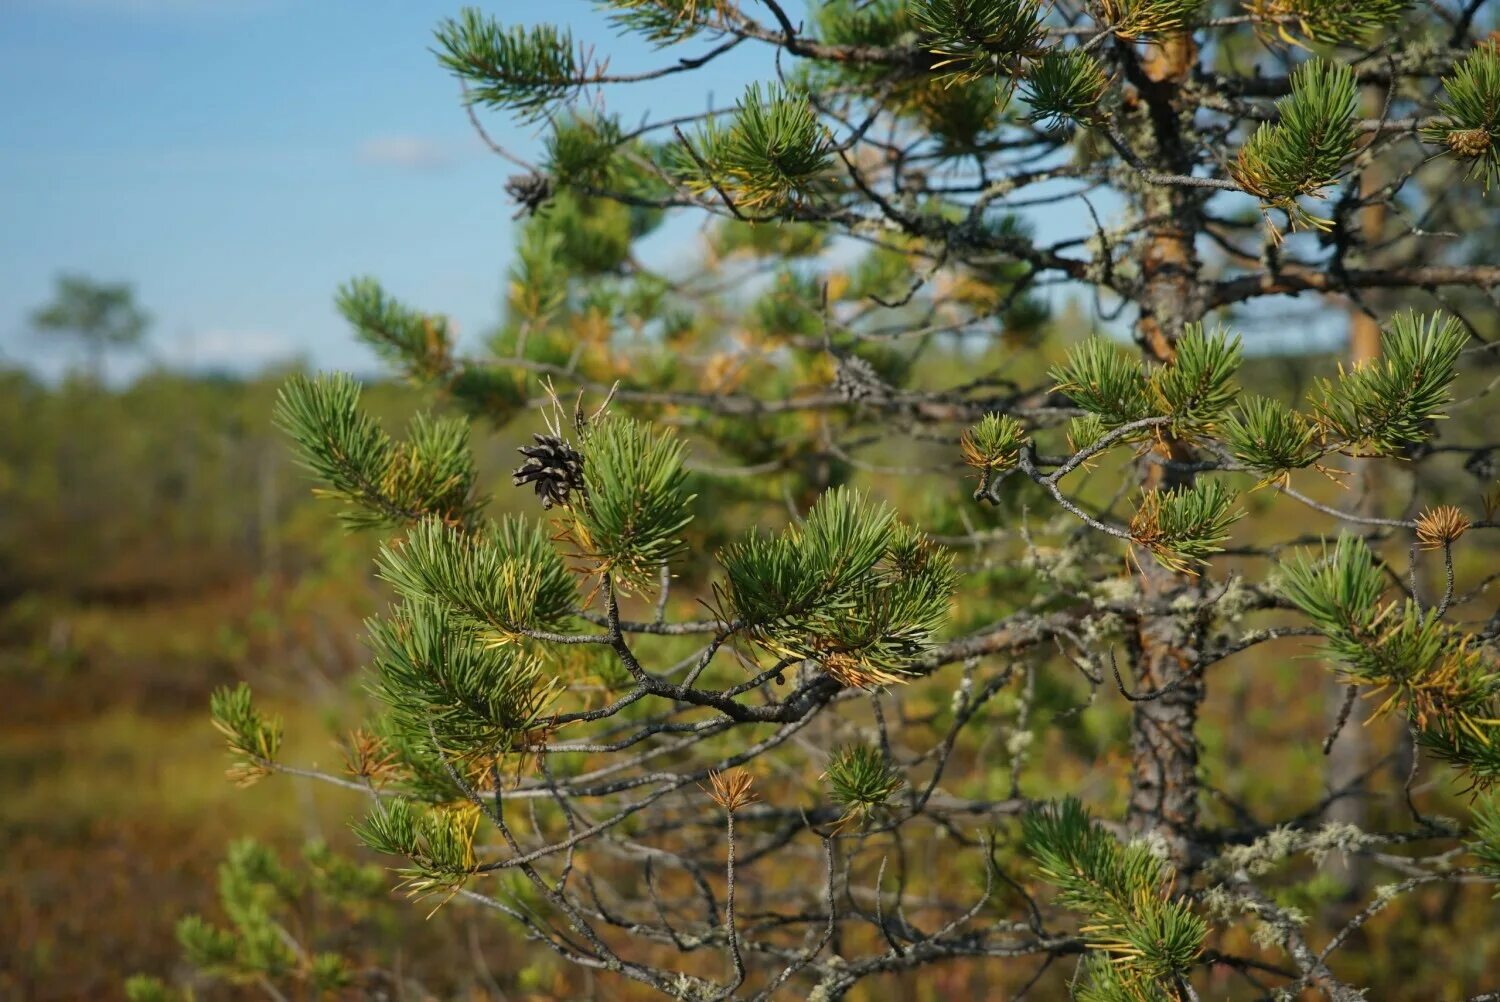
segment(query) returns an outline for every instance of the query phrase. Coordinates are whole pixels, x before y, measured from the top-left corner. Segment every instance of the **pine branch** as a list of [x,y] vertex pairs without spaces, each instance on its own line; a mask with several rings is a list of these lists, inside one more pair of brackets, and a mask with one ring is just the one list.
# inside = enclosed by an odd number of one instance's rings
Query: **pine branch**
[[254,707],[250,687],[242,681],[234,688],[222,687],[215,690],[210,701],[210,713],[214,726],[228,741],[231,754],[237,761],[227,774],[231,780],[242,786],[252,785],[272,771],[281,745],[283,730],[279,718],[268,718]]
[[951,556],[930,544],[922,535],[896,522],[893,512],[852,491],[837,488],[823,495],[801,524],[773,537],[756,532],[718,555],[726,574],[725,599],[751,639],[779,658],[813,660],[844,686],[871,687],[899,682],[918,672],[918,664],[932,649],[937,631],[946,619],[948,601],[956,582]]
[[1427,142],[1445,145],[1451,155],[1472,162],[1469,173],[1471,179],[1482,178],[1485,192],[1500,179],[1500,41],[1492,41],[1477,48],[1454,67],[1452,75],[1443,79],[1445,95],[1437,107],[1444,120],[1422,130]]
[[939,59],[933,68],[958,83],[968,83],[996,73],[1007,74],[1020,63],[1018,58],[1040,54],[1045,13],[1040,0],[916,0],[911,11],[911,19],[923,36],[924,43]]
[[1103,338],[1093,337],[1069,351],[1065,364],[1053,368],[1049,374],[1056,384],[1054,391],[1068,394],[1081,407],[1097,416],[1106,428],[1114,428],[1154,416],[1148,380],[1140,365]]
[[524,745],[529,732],[541,726],[544,712],[559,690],[559,683],[545,678],[538,658],[520,643],[499,643],[482,635],[461,612],[431,601],[412,600],[394,610],[387,620],[371,620],[368,624],[376,674],[374,693],[387,707],[386,727],[398,750],[406,750],[430,741],[431,751],[481,778],[499,758]]
[[1290,45],[1302,45],[1293,32],[1309,42],[1363,44],[1380,28],[1395,24],[1411,5],[1409,0],[1251,0],[1246,5],[1263,38],[1276,38]]
[[1283,567],[1276,586],[1324,634],[1330,653],[1339,661],[1348,680],[1377,692],[1390,691],[1376,714],[1402,710],[1415,728],[1422,745],[1442,758],[1464,768],[1471,782],[1482,789],[1500,781],[1500,722],[1500,674],[1468,637],[1461,635],[1443,622],[1440,616],[1410,600],[1403,604],[1381,602],[1386,582],[1365,541],[1344,535],[1316,561],[1303,554]]
[[474,8],[464,8],[457,18],[444,20],[435,33],[440,63],[466,83],[468,101],[513,110],[527,120],[539,119],[578,90],[586,82],[587,64],[569,33],[549,26],[503,28],[499,22]]
[[336,298],[336,307],[355,329],[357,336],[387,362],[422,380],[436,380],[447,375],[452,366],[451,337],[446,318],[422,314],[406,307],[387,295],[378,282],[371,277],[353,279],[341,287]]
[[1149,489],[1142,492],[1138,506],[1129,526],[1129,537],[1132,543],[1146,550],[1163,566],[1178,573],[1190,573],[1193,567],[1205,564],[1212,555],[1221,551],[1229,536],[1229,528],[1246,513],[1234,505],[1238,495],[1217,480],[1209,480],[1172,490]]
[[623,589],[649,591],[658,585],[658,570],[682,549],[680,534],[692,519],[693,496],[685,492],[684,447],[675,437],[653,431],[647,423],[627,418],[607,417],[590,428],[583,439],[585,499],[572,506],[572,536],[582,550]]
[[755,83],[746,92],[727,125],[710,118],[691,144],[684,138],[672,168],[698,194],[716,190],[739,217],[743,212],[782,211],[790,202],[806,200],[831,164],[829,135],[807,99],[775,86],[764,91]]
[[1295,71],[1291,78],[1291,95],[1277,103],[1278,122],[1262,124],[1243,146],[1230,169],[1235,179],[1245,190],[1260,197],[1266,206],[1285,210],[1294,226],[1328,227],[1332,223],[1311,215],[1296,202],[1300,196],[1318,196],[1337,180],[1346,162],[1355,153],[1357,89],[1353,72],[1347,65],[1314,60]]
[[1139,1000],[1167,999],[1160,986],[1181,983],[1202,953],[1208,925],[1186,902],[1171,897],[1174,870],[1142,842],[1123,845],[1090,818],[1076,798],[1035,808],[1023,817],[1023,840],[1027,852],[1035,859],[1041,876],[1060,890],[1060,903],[1087,916],[1082,931],[1099,957],[1086,970],[1094,997]]
[[1317,443],[1317,427],[1313,422],[1280,401],[1260,396],[1251,396],[1242,400],[1234,411],[1227,415],[1223,427],[1225,440],[1234,456],[1243,463],[1265,475],[1268,480],[1283,478],[1288,471],[1305,467],[1315,462],[1323,454]]
[[1031,108],[1036,121],[1045,128],[1058,128],[1070,123],[1090,125],[1099,114],[1099,104],[1110,82],[1098,61],[1086,51],[1076,49],[1050,50],[1031,65],[1021,90],[1022,97]]
[[359,406],[360,386],[344,373],[312,379],[301,375],[291,376],[279,394],[274,420],[296,442],[301,464],[329,486],[319,492],[348,506],[339,516],[350,528],[403,527],[431,514],[453,524],[468,524],[484,501],[473,492],[474,472],[468,442],[468,425],[462,418],[434,419],[422,414],[412,420],[406,441],[395,443]]
[[1157,36],[1181,32],[1190,28],[1203,5],[1203,0],[1101,0],[1099,6],[1103,16],[1102,21],[1118,37],[1134,41],[1144,36]]
[[1241,339],[1221,327],[1209,335],[1202,324],[1193,324],[1184,329],[1176,340],[1174,357],[1170,363],[1155,370],[1150,379],[1151,390],[1157,399],[1157,412],[1171,419],[1172,431],[1181,438],[1204,437],[1215,431],[1218,419],[1239,394],[1239,388],[1232,382],[1242,360]]
[[1382,355],[1379,361],[1342,372],[1336,381],[1321,380],[1312,407],[1325,439],[1357,455],[1390,455],[1429,436],[1428,423],[1441,416],[1440,409],[1451,400],[1449,388],[1456,374],[1456,363],[1468,338],[1458,319],[1437,314],[1424,318],[1410,311],[1396,315],[1382,340]]
[[418,523],[400,544],[382,546],[379,561],[382,576],[404,597],[413,601],[436,600],[466,618],[476,627],[491,630],[502,640],[510,640],[530,630],[554,628],[569,619],[578,600],[574,579],[544,532],[519,518],[507,517],[494,527],[471,533],[451,527],[431,518]]

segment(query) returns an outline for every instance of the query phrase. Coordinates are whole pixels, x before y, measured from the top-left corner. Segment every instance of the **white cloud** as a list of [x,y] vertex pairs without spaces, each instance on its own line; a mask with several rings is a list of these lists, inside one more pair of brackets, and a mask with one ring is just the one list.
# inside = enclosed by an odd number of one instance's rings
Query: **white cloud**
[[298,354],[298,347],[285,332],[266,329],[211,328],[180,334],[173,362],[188,368],[254,369],[295,358]]
[[361,143],[357,151],[357,157],[363,163],[396,167],[409,170],[429,170],[447,166],[453,162],[452,152],[442,144],[424,137],[412,135],[385,135],[371,138]]

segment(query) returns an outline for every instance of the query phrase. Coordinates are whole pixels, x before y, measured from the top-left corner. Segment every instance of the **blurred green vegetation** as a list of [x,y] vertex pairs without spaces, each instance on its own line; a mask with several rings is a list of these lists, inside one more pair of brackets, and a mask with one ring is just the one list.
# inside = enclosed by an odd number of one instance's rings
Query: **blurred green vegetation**
[[[223,741],[208,723],[205,707],[212,688],[243,678],[255,681],[283,717],[300,760],[336,765],[341,754],[334,742],[358,706],[363,620],[383,599],[372,572],[373,538],[336,532],[268,417],[285,372],[244,379],[152,372],[122,390],[101,390],[89,379],[46,385],[22,372],[0,372],[0,790],[0,839],[9,849],[0,886],[0,997],[38,999],[119,998],[124,976],[136,970],[171,971],[179,963],[173,925],[188,910],[216,914],[214,868],[233,839],[249,834],[286,850],[313,836],[347,847],[345,824],[358,798],[309,784],[237,789],[226,781]],[[398,905],[399,935],[372,938],[377,948],[409,953],[409,966],[425,983],[455,990],[479,977],[463,921],[423,923],[421,912]],[[393,384],[370,386],[365,396],[373,412],[395,425],[424,403],[412,389]],[[491,470],[500,470],[500,442],[481,447]],[[494,948],[506,935],[486,928],[484,939]]]

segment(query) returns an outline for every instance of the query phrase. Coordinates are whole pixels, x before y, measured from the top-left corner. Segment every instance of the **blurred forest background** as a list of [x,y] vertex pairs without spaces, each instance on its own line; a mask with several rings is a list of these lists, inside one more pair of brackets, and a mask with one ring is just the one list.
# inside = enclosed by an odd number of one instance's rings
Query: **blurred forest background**
[[[248,376],[189,374],[162,368],[122,385],[101,384],[84,370],[50,383],[18,369],[0,372],[0,831],[8,851],[0,883],[0,997],[39,999],[118,997],[122,976],[133,971],[170,972],[179,961],[172,925],[186,911],[216,914],[214,870],[232,840],[246,834],[290,855],[309,838],[353,849],[345,824],[358,795],[288,778],[241,791],[225,780],[226,755],[205,711],[213,687],[246,678],[304,746],[289,748],[287,758],[334,767],[361,705],[362,619],[385,600],[371,569],[373,537],[338,533],[269,418],[283,370]],[[1308,644],[1288,640],[1277,652],[1227,663],[1202,731],[1211,774],[1248,785],[1217,791],[1222,798],[1284,799],[1291,814],[1323,790],[1322,741],[1327,725],[1320,670],[1307,662]],[[430,989],[493,998],[556,998],[589,991],[578,975],[531,950],[505,924],[455,905],[424,921],[427,909],[399,902],[366,918],[367,947]],[[1361,961],[1382,968],[1365,976],[1379,984],[1401,984],[1403,965],[1441,976],[1429,957],[1452,952],[1452,940],[1430,943],[1424,908],[1443,937],[1471,938],[1470,962],[1482,964],[1494,917],[1482,897],[1453,891],[1367,925]],[[1066,735],[1053,731],[1025,768],[1065,789],[1091,789],[1090,768],[1122,754],[1129,704],[1102,698]],[[960,471],[950,483],[853,473],[941,538],[1024,516],[1023,510],[958,509],[949,502]],[[534,422],[524,418],[475,441],[486,487],[498,510],[532,507],[530,492],[508,484],[516,449]],[[1253,356],[1244,381],[1290,397],[1337,365],[1339,352]],[[1091,328],[1081,311],[1063,308],[1039,335],[1045,351],[1027,354],[1027,381]],[[432,402],[416,388],[373,380],[364,399],[390,428]],[[1453,462],[1440,493],[1472,509],[1495,471]],[[1491,409],[1456,409],[1452,441],[1484,442]],[[937,345],[918,362],[935,377],[976,363],[974,355]],[[704,553],[737,527],[732,513],[696,521],[695,551]],[[1042,672],[1041,712],[1060,712],[1079,696]],[[1469,581],[1496,555],[1473,545],[1457,573]],[[1485,389],[1497,374],[1480,368],[1461,377],[1459,399]],[[1374,785],[1399,789],[1404,763],[1381,765]],[[1333,876],[1306,886],[1334,901],[1346,888]],[[1245,732],[1267,737],[1253,765],[1243,761]],[[1119,481],[1105,468],[1090,488],[1106,499]],[[995,782],[1008,781],[1011,763],[995,749]],[[933,999],[954,988],[933,977],[922,983]],[[1450,783],[1422,791],[1440,806]],[[996,343],[985,362],[999,362],[1009,347]],[[1028,572],[996,566],[997,581]],[[203,997],[237,997],[234,989],[216,988]],[[1309,512],[1307,532],[1329,531]],[[674,601],[693,603],[691,580]],[[1242,537],[1261,531],[1252,513]]]

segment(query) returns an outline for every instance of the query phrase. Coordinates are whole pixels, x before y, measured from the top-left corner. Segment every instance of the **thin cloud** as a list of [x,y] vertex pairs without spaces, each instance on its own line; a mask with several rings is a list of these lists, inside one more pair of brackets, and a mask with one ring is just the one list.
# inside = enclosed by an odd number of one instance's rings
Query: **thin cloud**
[[450,166],[454,158],[451,152],[446,146],[424,137],[411,135],[388,135],[370,138],[359,145],[356,156],[361,163],[401,168],[407,170],[431,170]]
[[284,332],[251,328],[210,328],[206,330],[186,332],[177,338],[177,361],[193,368],[225,368],[237,370],[254,369],[289,360],[297,356],[299,348]]

